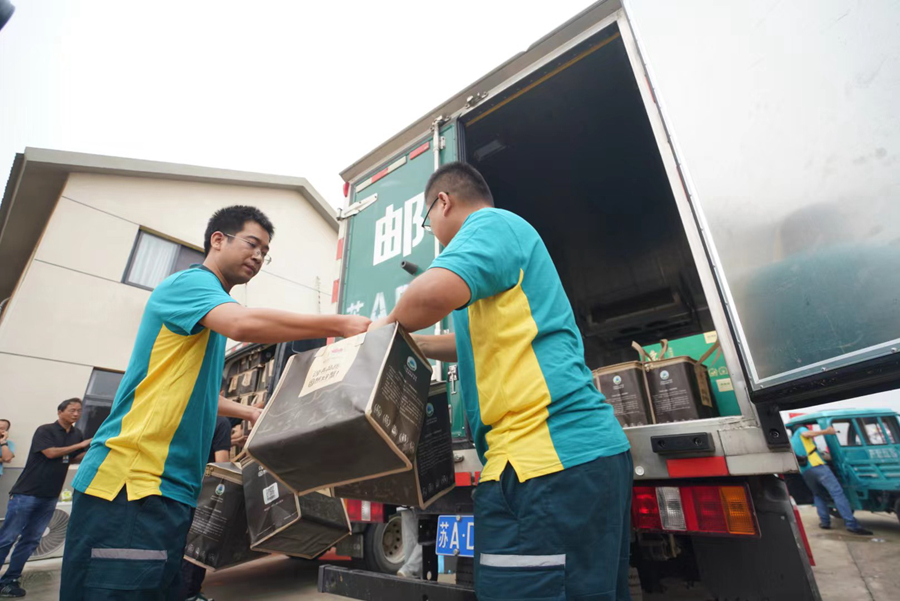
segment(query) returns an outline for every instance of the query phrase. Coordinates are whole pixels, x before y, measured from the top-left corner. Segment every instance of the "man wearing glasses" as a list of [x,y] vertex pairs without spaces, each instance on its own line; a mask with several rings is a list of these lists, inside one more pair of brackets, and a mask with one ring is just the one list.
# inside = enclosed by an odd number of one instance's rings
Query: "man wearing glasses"
[[629,444],[609,405],[604,403],[585,364],[583,343],[557,272],[537,231],[520,217],[494,207],[491,193],[480,173],[465,163],[452,163],[439,168],[428,181],[425,198],[431,203],[423,221],[445,248],[428,270],[411,284],[389,316],[369,329],[395,321],[414,332],[431,326],[452,312],[455,335],[416,337],[424,353],[433,359],[459,363],[463,401],[484,468],[475,495],[475,590],[480,599],[590,599],[614,601],[629,600],[628,578],[632,468]]
[[181,560],[218,414],[256,422],[261,410],[218,397],[223,370],[226,338],[244,342],[272,343],[333,336],[348,337],[365,331],[370,321],[361,316],[305,315],[267,309],[251,309],[239,306],[229,294],[232,287],[249,282],[269,261],[269,244],[275,229],[267,217],[255,207],[234,206],[218,210],[209,220],[204,239],[205,258],[203,264],[172,275],[155,288],[147,302],[133,352],[108,418],[99,428],[74,481],[75,492],[63,563],[60,595],[61,601],[108,598],[144,599],[178,599]]

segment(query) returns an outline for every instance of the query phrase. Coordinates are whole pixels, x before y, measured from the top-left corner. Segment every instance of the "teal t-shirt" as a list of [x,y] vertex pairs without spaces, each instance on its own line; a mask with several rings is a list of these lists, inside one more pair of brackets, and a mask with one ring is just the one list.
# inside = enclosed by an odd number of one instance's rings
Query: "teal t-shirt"
[[224,289],[217,276],[203,266],[196,266],[168,277],[153,291],[146,306],[130,361],[114,400],[110,414],[98,430],[73,482],[75,490],[112,501],[125,486],[130,501],[158,494],[194,507],[198,498],[203,474],[213,436],[218,408],[218,396],[224,367],[225,337],[202,326],[199,322],[210,310],[224,303],[236,302]]
[[628,450],[630,445],[612,410],[594,385],[591,373],[585,363],[582,339],[569,302],[548,251],[536,230],[522,218],[505,210],[486,208],[471,214],[446,249],[435,259],[430,268],[448,269],[464,280],[472,294],[468,305],[453,313],[462,396],[478,453],[485,464],[481,480],[498,480],[508,462],[514,467],[520,482]]
[[[11,440],[7,442],[10,452],[15,453],[15,445]],[[3,473],[4,464],[0,461],[0,475],[4,474]]]

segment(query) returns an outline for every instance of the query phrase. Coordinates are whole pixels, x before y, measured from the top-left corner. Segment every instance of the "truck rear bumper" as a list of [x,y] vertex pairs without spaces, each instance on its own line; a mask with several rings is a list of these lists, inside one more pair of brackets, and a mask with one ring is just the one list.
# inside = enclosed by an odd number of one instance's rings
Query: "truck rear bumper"
[[377,573],[327,565],[319,567],[318,584],[318,591],[354,599],[377,601],[388,599],[427,599],[431,601],[477,601],[474,590],[453,585],[424,580],[407,579]]

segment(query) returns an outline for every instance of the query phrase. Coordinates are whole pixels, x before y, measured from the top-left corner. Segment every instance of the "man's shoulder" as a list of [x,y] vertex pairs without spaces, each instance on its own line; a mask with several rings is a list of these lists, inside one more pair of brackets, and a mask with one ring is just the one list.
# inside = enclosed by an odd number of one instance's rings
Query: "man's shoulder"
[[187,269],[177,272],[169,276],[155,288],[151,296],[155,295],[164,294],[173,289],[177,290],[187,286],[207,286],[214,287],[218,282],[218,278],[211,272],[205,269],[198,267],[192,267]]

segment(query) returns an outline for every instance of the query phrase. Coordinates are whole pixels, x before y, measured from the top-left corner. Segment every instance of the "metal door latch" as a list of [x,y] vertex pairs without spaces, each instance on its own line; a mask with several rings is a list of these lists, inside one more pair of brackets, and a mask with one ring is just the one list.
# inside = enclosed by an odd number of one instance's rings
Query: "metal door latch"
[[448,381],[450,384],[450,391],[451,395],[457,394],[457,383],[459,379],[458,370],[458,365],[454,364],[449,366],[448,367]]

